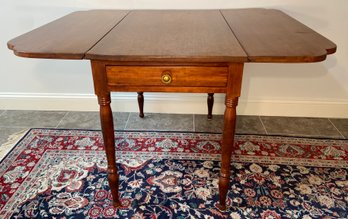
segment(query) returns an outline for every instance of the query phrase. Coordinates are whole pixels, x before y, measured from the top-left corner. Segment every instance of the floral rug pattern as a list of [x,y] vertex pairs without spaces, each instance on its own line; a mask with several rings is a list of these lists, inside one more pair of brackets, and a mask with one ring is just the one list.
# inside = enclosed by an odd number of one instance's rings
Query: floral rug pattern
[[318,139],[270,136],[242,135],[236,136],[235,154],[233,154],[232,173],[226,211],[220,211],[216,206],[218,199],[218,180],[220,165],[220,134],[195,133],[153,132],[120,131],[116,135],[117,158],[120,177],[120,195],[123,207],[115,209],[112,205],[107,179],[105,155],[102,144],[101,131],[32,129],[27,134],[4,159],[0,164],[0,218],[205,218],[308,218],[348,218],[348,140]]

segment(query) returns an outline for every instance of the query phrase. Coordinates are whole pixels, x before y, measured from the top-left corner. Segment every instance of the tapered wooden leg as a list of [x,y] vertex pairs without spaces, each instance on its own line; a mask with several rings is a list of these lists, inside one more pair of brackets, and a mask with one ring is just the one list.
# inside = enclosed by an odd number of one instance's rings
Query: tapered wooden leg
[[231,99],[226,99],[226,107],[224,117],[224,127],[222,145],[222,149],[221,168],[219,182],[219,196],[220,200],[219,207],[222,211],[226,209],[226,198],[229,187],[231,172],[230,164],[231,162],[231,157],[234,144],[235,127],[236,119],[236,108],[238,101],[238,97]]
[[214,93],[208,93],[207,101],[208,109],[208,113],[207,117],[208,119],[212,119],[212,113],[214,101]]
[[111,101],[110,94],[103,96],[98,96],[98,100],[100,107],[100,117],[105,149],[107,158],[108,168],[107,166],[108,178],[109,186],[112,194],[113,200],[113,206],[117,207],[121,206],[119,199],[118,192],[119,182],[118,170],[116,165],[115,148],[115,144],[113,118],[111,109],[110,105]]
[[139,117],[143,118],[144,116],[143,108],[144,106],[144,99],[143,92],[138,92],[138,96],[137,100],[138,98],[139,113]]
[[226,107],[224,115],[224,126],[222,143],[221,154],[221,167],[219,181],[219,203],[218,207],[222,210],[226,210],[226,202],[227,192],[228,192],[231,173],[231,156],[234,149],[234,141],[236,118],[236,109],[241,90],[242,77],[243,71],[243,63],[234,63],[229,66],[229,74],[226,95],[225,103]]

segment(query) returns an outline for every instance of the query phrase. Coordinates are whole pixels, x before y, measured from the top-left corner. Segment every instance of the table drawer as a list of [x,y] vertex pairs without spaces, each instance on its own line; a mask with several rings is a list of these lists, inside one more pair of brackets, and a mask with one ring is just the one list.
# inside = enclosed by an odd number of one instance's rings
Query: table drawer
[[228,67],[202,67],[190,66],[188,67],[172,66],[165,67],[161,66],[141,66],[137,67],[133,66],[107,66],[106,69],[108,85],[113,86],[163,86],[186,87],[226,87],[227,83]]

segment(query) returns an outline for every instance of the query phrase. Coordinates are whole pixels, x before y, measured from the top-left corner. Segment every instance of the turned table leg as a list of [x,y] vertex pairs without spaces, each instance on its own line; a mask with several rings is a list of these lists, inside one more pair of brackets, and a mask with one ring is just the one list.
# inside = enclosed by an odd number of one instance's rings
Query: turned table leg
[[219,207],[222,211],[226,209],[226,201],[227,193],[229,189],[229,185],[231,173],[231,157],[234,146],[235,125],[236,121],[236,107],[238,102],[238,98],[234,98],[230,99],[226,98],[226,108],[224,116],[224,126],[222,146],[221,155],[221,166],[219,182],[219,194],[220,202]]
[[212,119],[212,113],[214,101],[214,93],[208,93],[207,101],[208,109],[208,113],[207,117],[208,119]]
[[243,64],[237,63],[230,65],[229,70],[228,84],[227,86],[225,103],[226,107],[224,115],[224,126],[221,153],[221,167],[219,181],[219,207],[222,211],[226,209],[226,203],[227,193],[229,189],[229,185],[231,174],[231,156],[234,149],[234,140],[236,120],[236,108],[238,104],[238,99],[240,95],[241,86],[243,69]]
[[105,63],[100,61],[91,61],[92,72],[95,92],[98,98],[98,102],[100,106],[100,116],[105,152],[106,152],[108,180],[113,200],[113,206],[117,207],[121,206],[118,193],[119,189],[119,179],[118,170],[116,164],[115,143],[115,139],[113,119],[112,111],[110,105],[111,101],[110,91],[107,84],[106,70],[105,72],[106,67]]
[[137,92],[138,95],[137,100],[138,98],[139,113],[139,117],[143,118],[144,116],[144,110],[143,112],[144,104],[144,99],[143,92]]
[[115,148],[115,140],[114,131],[113,118],[111,109],[110,105],[111,101],[110,94],[106,95],[98,96],[98,102],[100,106],[100,117],[105,149],[107,158],[108,168],[107,166],[108,178],[109,186],[112,194],[113,200],[113,206],[117,207],[121,206],[119,199],[118,192],[119,182],[118,170],[116,165]]

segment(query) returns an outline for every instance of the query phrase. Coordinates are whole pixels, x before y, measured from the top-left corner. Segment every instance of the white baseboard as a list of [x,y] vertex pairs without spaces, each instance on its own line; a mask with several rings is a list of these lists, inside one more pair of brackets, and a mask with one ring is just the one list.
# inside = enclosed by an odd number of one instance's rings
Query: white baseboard
[[[247,100],[241,99],[237,110],[239,115],[254,115],[277,116],[323,117],[348,118],[348,100],[322,101],[298,100]],[[0,110],[51,110],[74,111],[98,111],[97,98],[92,94],[33,94],[11,93],[0,93]],[[206,94],[177,94],[145,93],[145,105],[144,112],[191,114],[207,114]],[[127,112],[138,112],[137,97],[135,93],[118,93],[112,95],[112,108],[114,111]],[[224,110],[224,95],[216,93],[213,114],[223,114]]]

